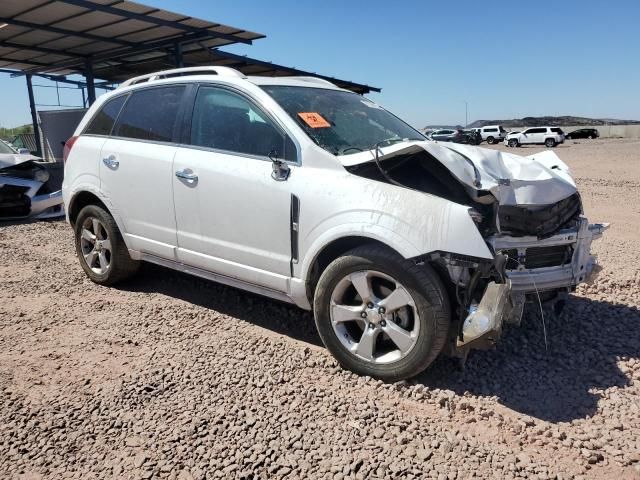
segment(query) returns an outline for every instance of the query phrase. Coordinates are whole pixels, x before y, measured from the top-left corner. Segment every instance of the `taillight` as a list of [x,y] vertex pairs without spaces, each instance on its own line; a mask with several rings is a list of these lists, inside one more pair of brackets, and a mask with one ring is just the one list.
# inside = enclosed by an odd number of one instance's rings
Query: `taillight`
[[63,161],[65,164],[67,160],[70,153],[71,149],[79,137],[77,136],[73,136],[67,140],[64,145],[63,152]]

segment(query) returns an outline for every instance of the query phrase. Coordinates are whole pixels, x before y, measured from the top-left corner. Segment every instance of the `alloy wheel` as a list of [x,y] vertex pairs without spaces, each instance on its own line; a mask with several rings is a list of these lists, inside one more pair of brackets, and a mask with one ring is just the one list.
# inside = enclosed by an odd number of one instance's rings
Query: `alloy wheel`
[[111,239],[104,225],[98,218],[90,216],[86,218],[82,225],[80,237],[80,244],[83,258],[89,268],[95,273],[102,275],[108,271],[111,265],[112,251]]
[[378,364],[387,364],[397,362],[406,356],[415,347],[420,331],[420,321],[414,300],[406,288],[390,276],[381,272],[370,270],[364,270],[351,273],[338,282],[331,295],[330,316],[334,332],[344,347],[359,359]]

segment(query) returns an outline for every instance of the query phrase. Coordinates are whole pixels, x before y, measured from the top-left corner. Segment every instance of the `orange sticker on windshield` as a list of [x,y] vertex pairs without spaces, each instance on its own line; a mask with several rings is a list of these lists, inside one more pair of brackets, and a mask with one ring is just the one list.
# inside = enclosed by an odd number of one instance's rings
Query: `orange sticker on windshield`
[[314,112],[301,112],[297,114],[309,127],[314,128],[326,128],[331,127],[330,123],[318,113]]

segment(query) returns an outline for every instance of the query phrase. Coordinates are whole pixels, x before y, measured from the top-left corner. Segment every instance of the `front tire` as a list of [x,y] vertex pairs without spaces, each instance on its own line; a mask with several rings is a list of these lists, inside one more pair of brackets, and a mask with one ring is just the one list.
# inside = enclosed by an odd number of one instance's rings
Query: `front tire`
[[518,147],[519,143],[517,139],[510,139],[508,142],[508,146],[512,148]]
[[96,205],[88,205],[81,210],[76,220],[75,225],[76,252],[81,265],[86,274],[93,282],[103,285],[112,285],[129,277],[137,272],[140,262],[132,260],[114,219],[107,211]]
[[415,376],[429,366],[442,350],[448,334],[451,315],[449,301],[445,288],[436,273],[427,265],[419,266],[387,248],[375,244],[357,248],[334,260],[321,275],[315,292],[314,311],[316,325],[323,343],[343,367],[361,375],[366,375],[388,381],[395,381]]

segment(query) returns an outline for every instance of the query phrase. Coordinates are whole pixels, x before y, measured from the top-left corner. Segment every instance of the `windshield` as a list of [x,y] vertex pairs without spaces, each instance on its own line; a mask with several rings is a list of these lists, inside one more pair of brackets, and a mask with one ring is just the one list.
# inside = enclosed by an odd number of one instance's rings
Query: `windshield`
[[348,155],[371,149],[378,143],[389,144],[404,140],[426,140],[420,133],[387,111],[365,98],[355,93],[320,88],[298,87],[274,85],[261,86],[300,126],[316,144],[335,155]]
[[0,154],[15,154],[18,153],[6,144],[4,142],[0,141]]

